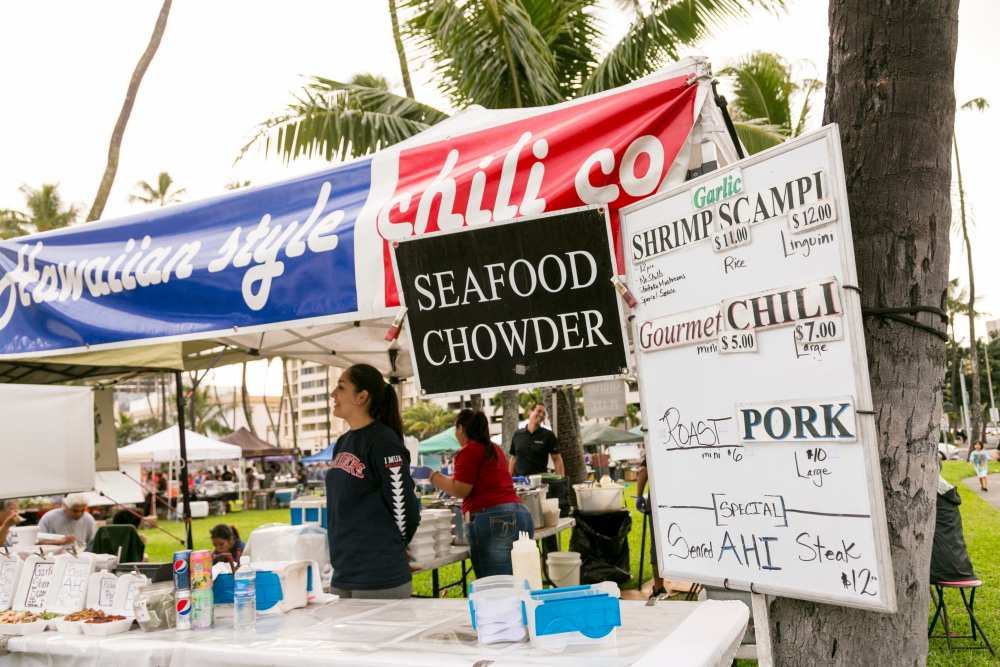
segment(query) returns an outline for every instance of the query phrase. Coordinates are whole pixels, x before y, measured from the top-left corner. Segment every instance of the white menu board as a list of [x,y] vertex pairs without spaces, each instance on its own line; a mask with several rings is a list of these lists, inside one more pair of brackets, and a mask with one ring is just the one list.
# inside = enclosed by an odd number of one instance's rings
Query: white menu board
[[664,577],[848,606],[894,611],[895,599],[849,216],[837,127],[830,126],[621,210],[628,285],[638,301],[632,322],[646,439],[659,567]]

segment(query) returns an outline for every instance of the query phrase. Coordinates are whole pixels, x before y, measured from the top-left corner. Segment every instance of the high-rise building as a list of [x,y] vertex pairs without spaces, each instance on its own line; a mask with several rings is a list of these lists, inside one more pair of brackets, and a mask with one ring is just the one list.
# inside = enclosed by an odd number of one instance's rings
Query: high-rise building
[[340,434],[348,429],[346,422],[333,416],[330,392],[341,372],[340,368],[333,368],[312,362],[286,359],[285,368],[288,390],[282,406],[282,438],[286,447],[297,446],[304,456],[324,450]]

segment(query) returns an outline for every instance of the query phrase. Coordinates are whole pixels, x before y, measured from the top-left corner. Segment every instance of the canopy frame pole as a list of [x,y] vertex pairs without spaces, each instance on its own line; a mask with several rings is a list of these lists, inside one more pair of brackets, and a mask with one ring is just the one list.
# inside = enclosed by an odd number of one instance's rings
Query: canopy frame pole
[[193,549],[193,539],[191,525],[191,513],[190,496],[188,484],[188,467],[185,428],[185,400],[183,388],[183,379],[181,370],[174,370],[177,402],[178,426],[180,457],[179,483],[184,504],[183,521],[185,526],[187,549]]

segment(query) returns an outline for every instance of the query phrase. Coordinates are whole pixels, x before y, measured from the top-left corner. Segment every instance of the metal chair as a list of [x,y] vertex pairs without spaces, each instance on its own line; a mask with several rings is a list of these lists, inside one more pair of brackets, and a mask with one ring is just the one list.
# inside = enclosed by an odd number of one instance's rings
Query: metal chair
[[[976,588],[982,585],[982,581],[975,579],[974,580],[951,582],[936,582],[931,585],[936,593],[936,606],[935,613],[928,631],[928,638],[944,638],[947,642],[949,654],[953,654],[955,650],[973,650],[980,649],[989,650],[995,658],[996,653],[975,616],[974,607]],[[948,611],[944,596],[944,591],[949,588],[958,589],[964,606],[969,616],[971,628],[971,635],[953,635],[950,630]],[[952,639],[970,639],[977,642],[977,631],[985,645],[957,646],[952,644]],[[932,634],[939,618],[943,621],[944,635],[936,635]],[[966,597],[966,589],[970,590]]]

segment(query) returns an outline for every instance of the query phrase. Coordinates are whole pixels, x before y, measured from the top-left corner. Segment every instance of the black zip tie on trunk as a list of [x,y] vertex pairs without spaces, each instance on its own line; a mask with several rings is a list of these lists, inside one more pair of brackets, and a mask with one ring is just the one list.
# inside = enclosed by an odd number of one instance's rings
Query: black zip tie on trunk
[[931,326],[922,323],[911,317],[904,317],[903,314],[914,314],[922,312],[926,312],[938,315],[946,326],[949,318],[943,309],[929,306],[913,306],[911,307],[887,308],[861,308],[862,317],[880,317],[909,325],[927,332],[947,342],[948,338],[947,334]]
[[[901,316],[905,314],[915,314],[921,312],[928,312],[939,316],[943,324],[948,325],[948,313],[941,308],[926,306],[914,306],[912,307],[886,308],[861,308],[862,317],[881,317],[909,325],[927,332],[947,342],[948,338],[947,334],[938,330],[931,326],[921,323],[914,318]],[[845,284],[841,286],[861,294],[862,290],[859,286]]]

